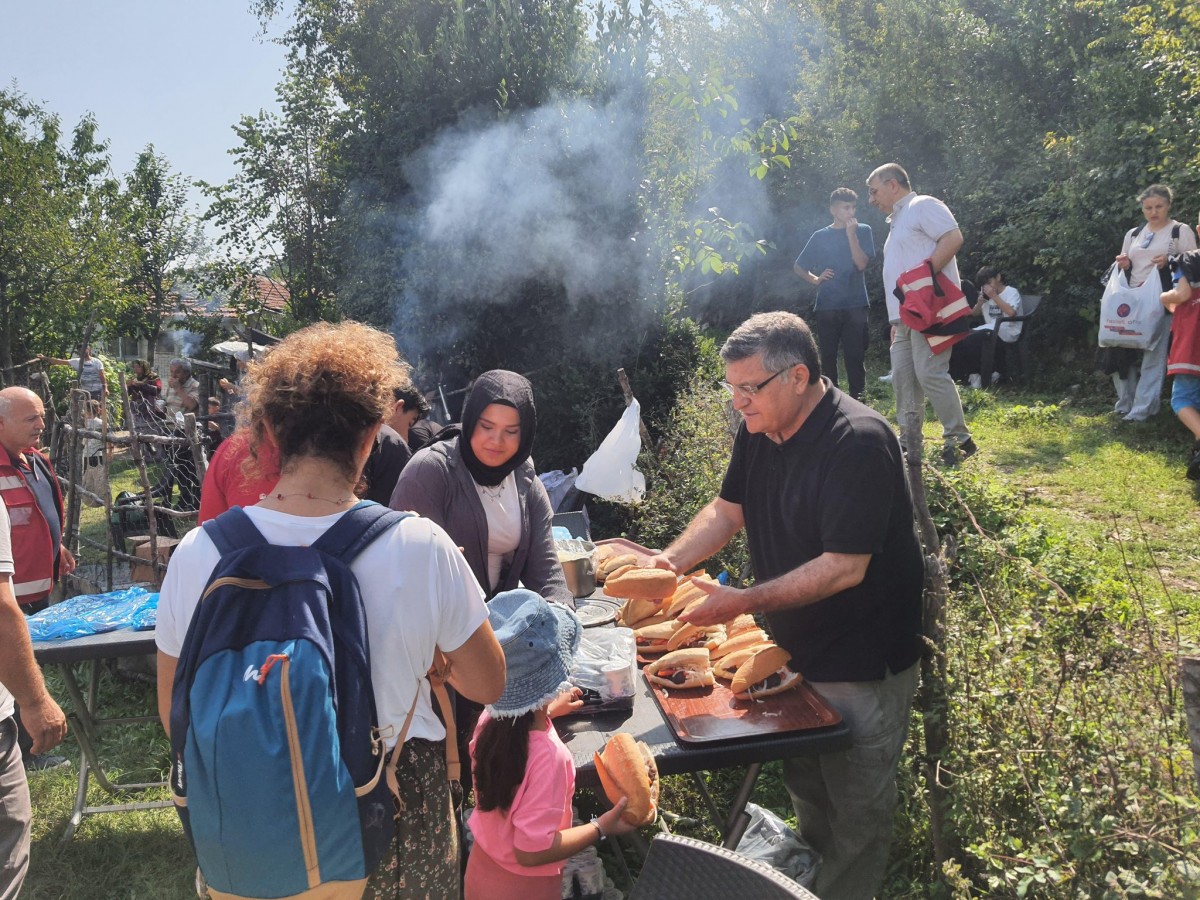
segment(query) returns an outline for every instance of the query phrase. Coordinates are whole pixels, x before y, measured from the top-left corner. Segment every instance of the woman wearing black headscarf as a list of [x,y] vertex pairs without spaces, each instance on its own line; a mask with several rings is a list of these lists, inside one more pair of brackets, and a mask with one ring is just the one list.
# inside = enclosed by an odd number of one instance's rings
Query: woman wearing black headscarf
[[537,477],[530,457],[536,430],[536,414],[531,383],[519,374],[495,369],[478,377],[463,408],[461,432],[447,428],[435,443],[419,451],[405,467],[390,499],[391,508],[415,511],[439,524],[462,549],[465,557],[488,597],[522,585],[550,601],[575,607],[554,548],[551,527],[553,513],[545,488]]

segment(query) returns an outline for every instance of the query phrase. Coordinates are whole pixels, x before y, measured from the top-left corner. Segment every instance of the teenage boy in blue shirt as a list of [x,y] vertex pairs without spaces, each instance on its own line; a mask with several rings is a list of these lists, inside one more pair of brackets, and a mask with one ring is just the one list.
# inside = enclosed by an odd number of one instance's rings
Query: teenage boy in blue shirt
[[868,300],[864,272],[875,252],[871,227],[856,220],[857,193],[848,188],[840,187],[832,192],[829,207],[833,220],[830,225],[814,233],[794,263],[793,272],[818,289],[813,322],[819,347],[823,371],[836,386],[838,379],[838,347],[842,348],[849,392],[854,399],[862,400],[865,386],[865,354],[868,342]]

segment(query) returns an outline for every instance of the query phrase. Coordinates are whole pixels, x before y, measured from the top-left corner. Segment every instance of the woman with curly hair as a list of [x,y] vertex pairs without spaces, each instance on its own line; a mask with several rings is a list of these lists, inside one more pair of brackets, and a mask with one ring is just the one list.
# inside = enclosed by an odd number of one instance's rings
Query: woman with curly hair
[[[444,748],[445,730],[432,709],[427,673],[439,648],[450,662],[450,683],[461,693],[485,704],[498,698],[505,684],[503,655],[488,622],[481,589],[452,541],[440,527],[425,518],[407,517],[368,546],[351,564],[362,594],[371,644],[371,674],[381,732],[394,744],[413,708],[399,767],[396,830],[390,852],[366,886],[366,897],[454,897],[459,893],[458,837],[453,824]],[[243,510],[268,543],[286,546],[310,546],[359,501],[354,490],[400,379],[401,365],[392,337],[358,323],[321,324],[294,333],[249,367],[243,416],[252,454],[272,446],[279,456],[279,480],[260,502]],[[169,728],[173,678],[190,620],[220,554],[202,527],[187,534],[172,558],[161,593],[157,624],[159,711],[165,727]]]

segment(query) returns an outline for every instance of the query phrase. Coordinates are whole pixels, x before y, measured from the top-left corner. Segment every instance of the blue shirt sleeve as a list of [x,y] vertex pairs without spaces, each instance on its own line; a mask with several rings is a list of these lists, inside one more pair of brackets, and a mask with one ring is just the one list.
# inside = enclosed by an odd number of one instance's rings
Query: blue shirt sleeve
[[873,259],[876,254],[873,238],[873,232],[870,226],[865,224],[860,223],[858,226],[858,236],[860,248],[869,258]]
[[820,232],[818,231],[809,238],[804,248],[795,260],[795,264],[815,274],[819,274],[815,269],[817,262],[814,258],[820,254],[817,245],[817,239]]

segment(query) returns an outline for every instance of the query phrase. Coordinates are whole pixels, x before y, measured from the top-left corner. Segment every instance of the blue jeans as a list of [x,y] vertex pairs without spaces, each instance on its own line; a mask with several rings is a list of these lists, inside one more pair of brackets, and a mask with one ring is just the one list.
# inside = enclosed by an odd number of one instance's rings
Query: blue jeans
[[19,894],[28,869],[30,850],[31,803],[26,774],[17,741],[17,726],[13,716],[0,721],[0,900],[14,900]]
[[879,681],[811,683],[813,687],[850,727],[852,744],[848,750],[811,757],[799,757],[784,761],[784,781],[791,797],[803,838],[823,856],[814,891],[823,900],[872,900],[883,881],[891,843],[893,813],[896,803],[896,771],[907,734],[910,711],[918,680],[919,663]]

